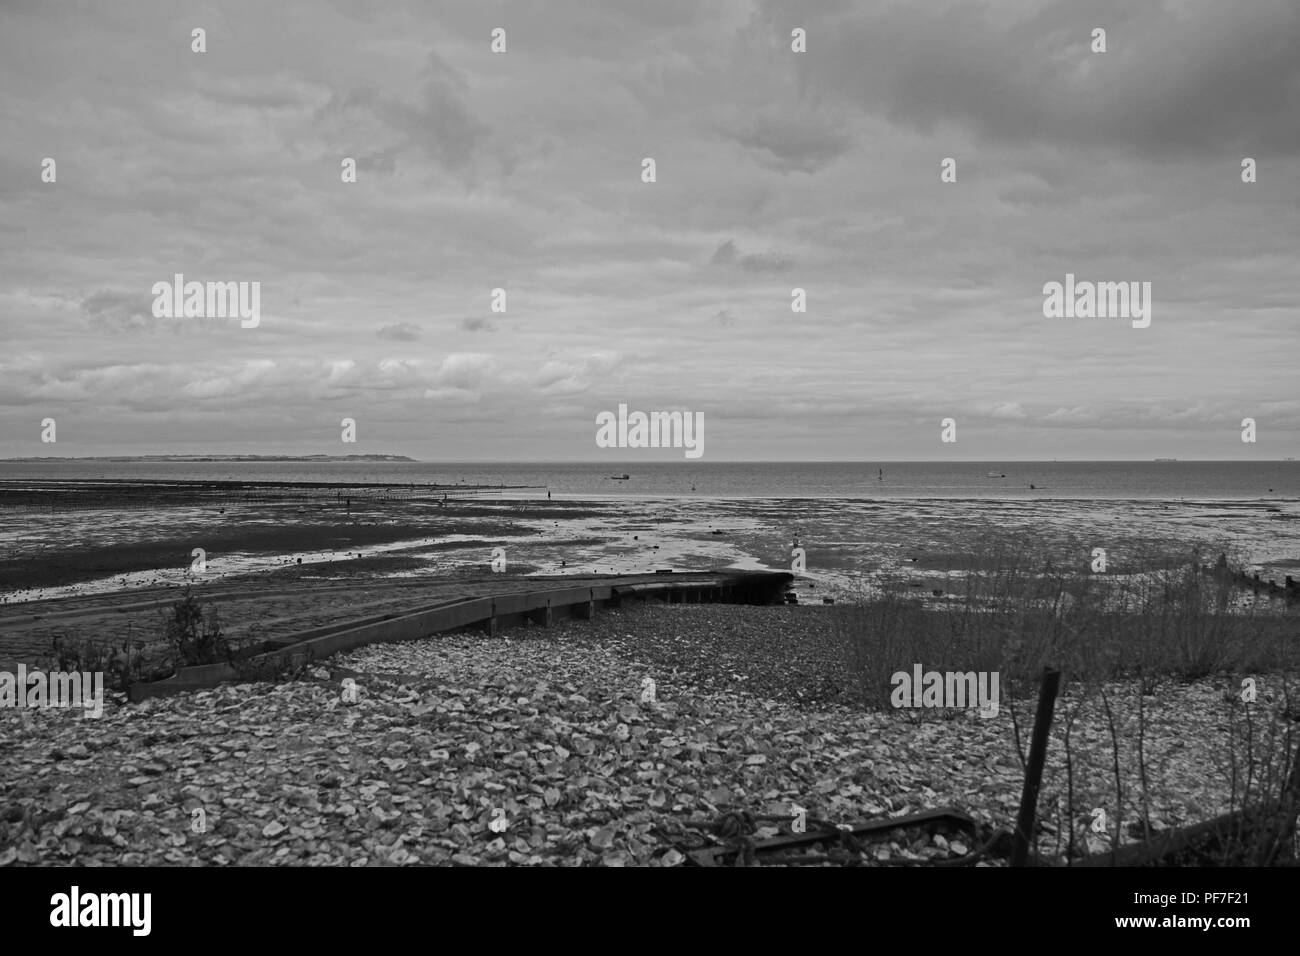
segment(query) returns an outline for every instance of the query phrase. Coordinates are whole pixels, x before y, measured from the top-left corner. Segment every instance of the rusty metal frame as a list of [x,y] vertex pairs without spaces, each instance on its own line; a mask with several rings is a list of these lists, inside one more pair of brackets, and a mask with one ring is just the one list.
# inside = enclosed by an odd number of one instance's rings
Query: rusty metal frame
[[[896,829],[925,824],[937,825],[943,823],[975,833],[977,826],[975,819],[953,808],[941,808],[899,817],[873,820],[845,828],[821,828],[802,834],[784,835],[752,843],[755,854],[771,853],[838,839],[845,833],[855,837],[881,833]],[[686,856],[697,865],[711,867],[722,865],[719,858],[739,852],[736,847],[723,845],[691,851]]]

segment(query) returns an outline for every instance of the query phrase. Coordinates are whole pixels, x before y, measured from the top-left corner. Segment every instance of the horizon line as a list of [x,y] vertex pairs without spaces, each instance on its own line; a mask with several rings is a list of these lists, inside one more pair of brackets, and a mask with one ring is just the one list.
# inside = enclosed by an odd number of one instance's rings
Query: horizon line
[[663,458],[632,460],[562,459],[425,459],[391,453],[362,453],[351,455],[331,455],[320,453],[285,455],[249,453],[196,453],[152,453],[69,456],[28,456],[0,458],[0,463],[67,461],[102,461],[156,458],[195,459],[204,458],[223,459],[256,458],[305,463],[312,459],[328,459],[323,463],[344,464],[351,458],[356,463],[374,463],[387,459],[404,459],[391,463],[432,464],[482,464],[503,465],[542,464],[582,465],[739,464],[888,464],[995,463],[1016,464],[1081,463],[1285,463],[1296,458],[1188,458],[1170,457],[1148,458],[942,458],[880,458],[858,459],[817,458],[765,459],[675,459]]

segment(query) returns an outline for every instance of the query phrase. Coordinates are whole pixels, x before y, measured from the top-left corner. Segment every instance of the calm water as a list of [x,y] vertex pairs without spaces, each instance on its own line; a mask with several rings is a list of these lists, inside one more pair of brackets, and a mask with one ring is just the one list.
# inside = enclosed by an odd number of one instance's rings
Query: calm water
[[[868,462],[750,463],[715,462],[507,463],[234,463],[212,462],[160,463],[73,461],[30,463],[0,462],[0,478],[145,478],[370,482],[421,482],[542,486],[559,497],[589,497],[606,495],[740,498],[831,497],[867,499],[881,498],[1230,500],[1300,499],[1300,463],[1296,462]],[[628,481],[611,480],[609,476],[626,474]]]

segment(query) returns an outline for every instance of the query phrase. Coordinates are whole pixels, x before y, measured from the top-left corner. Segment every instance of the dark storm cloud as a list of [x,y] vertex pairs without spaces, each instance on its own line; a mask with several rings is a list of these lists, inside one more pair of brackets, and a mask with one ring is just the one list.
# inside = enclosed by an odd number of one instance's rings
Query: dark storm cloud
[[[851,12],[826,13],[815,4],[764,3],[781,20],[808,24],[811,52],[799,63],[806,89],[848,101],[899,125],[929,133],[944,122],[966,127],[991,141],[1103,147],[1163,155],[1243,149],[1293,153],[1300,149],[1300,5],[1290,0],[1265,0],[1245,6],[1201,0],[1146,4],[1112,0],[1084,4],[1066,0],[1036,5],[956,1],[939,3],[866,5]],[[1107,53],[1093,53],[1091,30],[1106,29]]]

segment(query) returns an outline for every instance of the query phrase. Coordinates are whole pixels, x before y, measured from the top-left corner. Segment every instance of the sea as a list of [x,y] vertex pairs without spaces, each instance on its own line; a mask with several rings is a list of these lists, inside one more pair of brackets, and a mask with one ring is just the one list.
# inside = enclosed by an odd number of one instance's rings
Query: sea
[[[951,587],[944,575],[956,573],[982,541],[1020,542],[1086,569],[1096,547],[1105,549],[1116,570],[1137,569],[1204,546],[1208,555],[1225,552],[1271,581],[1300,573],[1300,465],[1293,461],[1011,462],[636,462],[146,461],[83,459],[0,462],[0,479],[207,480],[408,484],[423,485],[488,486],[496,503],[469,515],[452,509],[448,534],[347,547],[352,557],[377,556],[396,549],[423,562],[408,574],[448,574],[480,565],[491,547],[506,543],[516,567],[531,573],[645,573],[661,569],[788,569],[796,545],[808,554],[804,578],[822,594],[854,594],[871,582],[900,581],[927,594]],[[51,548],[91,549],[133,544],[179,535],[201,540],[229,525],[265,521],[260,504],[230,504],[231,512],[206,504],[147,509],[0,512],[0,560],[50,560]],[[0,602],[182,581],[189,565],[184,548],[177,564],[28,594],[0,587]],[[214,560],[208,578],[254,572],[289,563],[326,563],[347,557],[330,551],[293,551],[231,551]],[[350,501],[347,521],[390,524],[398,513]],[[548,497],[587,505],[554,513],[528,504]],[[275,521],[318,521],[315,511],[276,511]]]
[[125,461],[76,459],[65,461],[0,461],[0,479],[45,478],[92,479],[175,479],[312,482],[497,485],[505,496],[533,497],[549,493],[562,498],[647,497],[700,498],[1001,499],[1074,499],[1167,501],[1300,501],[1300,463],[1294,461],[876,462],[706,462],[699,461],[573,462],[337,462]]

